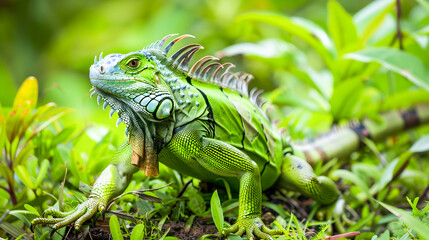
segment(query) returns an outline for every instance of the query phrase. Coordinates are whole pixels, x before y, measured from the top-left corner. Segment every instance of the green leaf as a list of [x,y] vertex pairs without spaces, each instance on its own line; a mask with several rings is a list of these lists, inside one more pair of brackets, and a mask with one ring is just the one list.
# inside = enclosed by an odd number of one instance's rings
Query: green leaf
[[376,212],[371,212],[368,216],[364,217],[363,217],[357,222],[349,228],[348,228],[346,232],[351,232],[356,231],[360,229],[368,223],[374,219],[375,213]]
[[114,215],[113,214],[110,218],[109,222],[110,228],[111,233],[113,240],[123,240],[123,238],[119,223],[118,218]]
[[410,214],[403,210],[379,201],[376,201],[379,203],[385,208],[391,212],[399,218],[401,222],[402,222],[410,228],[411,228],[416,232],[417,232],[419,236],[423,239],[429,239],[429,228],[418,218],[410,215]]
[[421,137],[418,141],[413,144],[409,151],[412,152],[425,152],[429,151],[429,135],[424,135],[426,136]]
[[361,62],[375,62],[379,63],[384,67],[403,76],[418,86],[423,88],[429,91],[429,84],[428,71],[422,61],[416,57],[406,52],[390,48],[383,47],[379,47],[350,53],[344,56],[344,58],[351,59]]
[[331,36],[334,42],[340,56],[354,48],[353,46],[358,42],[358,37],[356,29],[351,16],[344,9],[339,3],[334,0],[330,0],[328,3],[328,29]]
[[194,220],[196,216],[197,215],[192,215],[186,220],[185,227],[185,232],[189,232],[194,222]]
[[329,69],[334,69],[333,58],[330,52],[326,49],[321,40],[317,38],[309,31],[305,28],[295,23],[291,18],[284,16],[271,13],[263,13],[259,12],[257,13],[248,13],[237,17],[237,22],[259,22],[269,24],[273,26],[277,27],[286,32],[300,38],[312,47],[315,51],[319,53],[324,62]]
[[8,183],[12,183],[13,177],[13,173],[11,169],[4,163],[0,161],[0,174]]
[[282,40],[278,39],[265,39],[257,43],[247,43],[247,42],[231,45],[225,48],[221,51],[216,54],[225,57],[240,55],[244,55],[255,56],[267,59],[271,58],[276,59],[286,56],[291,52],[295,50],[295,46]]
[[144,238],[145,234],[145,228],[143,224],[139,224],[135,226],[131,234],[131,235],[130,239],[133,240],[139,240]]
[[13,167],[18,166],[16,165],[21,165],[28,157],[31,152],[35,147],[35,146],[30,145],[26,145],[25,147],[19,150],[14,162],[13,163]]
[[24,208],[31,212],[40,217],[40,214],[39,213],[35,208],[28,204],[24,204]]
[[375,239],[378,240],[389,240],[390,238],[390,234],[388,230],[386,230],[382,235],[381,237]]
[[220,200],[216,189],[211,198],[211,212],[213,220],[220,234],[222,233],[224,222],[223,213]]
[[34,217],[40,217],[40,215],[38,213],[37,216],[34,212],[23,210],[11,210],[9,214],[14,216],[19,219],[25,224],[28,226],[31,224],[30,220],[24,215],[30,215]]
[[25,233],[21,235],[16,238],[15,240],[19,240],[23,238],[25,239],[26,234]]
[[388,95],[383,99],[382,106],[380,106],[380,103],[375,103],[376,107],[380,107],[382,108],[377,108],[379,112],[392,110],[414,106],[420,103],[428,103],[429,101],[429,95],[427,91],[422,89],[409,89],[411,90],[403,91],[399,92],[392,95]]
[[423,7],[424,7],[427,12],[429,12],[429,2],[426,0],[415,0]]
[[289,217],[289,216],[288,212],[283,209],[280,204],[276,204],[268,202],[264,202],[261,204],[265,207],[267,207],[273,210],[278,213],[281,217],[285,219]]
[[39,172],[37,176],[37,178],[35,182],[35,188],[36,188],[40,185],[44,178],[46,178],[46,175],[49,168],[50,164],[49,160],[45,159],[44,159],[41,164]]
[[411,207],[412,208],[413,216],[422,217],[423,214],[421,213],[417,207],[418,201],[419,201],[419,197],[416,197],[413,202],[408,198],[408,195],[406,198],[408,202]]
[[29,175],[25,167],[21,165],[17,165],[14,169],[17,175],[24,184],[27,187],[31,189],[35,189],[35,187],[33,181],[31,180]]
[[221,180],[223,182],[228,198],[228,200],[231,200],[232,198],[231,189],[229,183],[223,178],[219,178],[215,180],[217,181]]
[[229,235],[227,239],[230,240],[242,240],[243,238],[239,236],[235,235]]
[[[24,230],[18,228],[10,223],[6,222],[1,222],[0,224],[0,228],[4,230],[7,234],[8,233],[14,237],[18,237],[23,234],[25,234]],[[28,239],[30,238],[25,238]]]
[[367,199],[371,198],[368,187],[362,179],[361,179],[355,174],[347,170],[343,169],[337,169],[339,170],[335,170],[332,174],[332,177],[337,178],[342,178],[351,182],[357,186],[365,195]]
[[366,6],[354,15],[353,19],[358,31],[361,35],[361,40],[365,43],[376,31],[381,25],[386,15],[392,11],[394,6],[395,2],[394,0],[377,0],[379,1],[374,1]]
[[187,205],[192,212],[199,216],[201,216],[206,211],[206,207],[205,202],[203,198],[199,193],[195,192],[194,191],[192,195],[189,195],[189,199],[187,203]]
[[364,86],[363,82],[359,79],[355,79],[351,80],[345,81],[335,87],[334,91],[330,100],[331,112],[334,118],[338,120],[346,118],[356,117],[353,115],[356,114],[358,111],[362,101],[362,95],[364,90]]
[[333,42],[329,35],[328,35],[324,29],[317,24],[307,19],[298,17],[291,17],[292,22],[306,29],[319,40],[320,40],[325,48],[330,52],[332,56],[336,56],[336,50]]
[[166,238],[168,233],[170,230],[170,228],[168,228],[168,229],[164,234],[159,240],[165,240],[165,238]]

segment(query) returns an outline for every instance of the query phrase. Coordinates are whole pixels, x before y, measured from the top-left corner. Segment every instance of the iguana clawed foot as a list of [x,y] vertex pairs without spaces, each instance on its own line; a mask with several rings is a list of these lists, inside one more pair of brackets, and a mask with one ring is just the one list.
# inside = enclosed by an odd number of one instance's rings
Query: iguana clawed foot
[[[46,210],[43,215],[44,218],[36,218],[32,220],[31,226],[31,230],[34,231],[35,226],[39,224],[48,224],[53,225],[52,227],[53,231],[57,230],[70,224],[74,222],[75,230],[79,229],[85,221],[89,220],[93,215],[97,213],[97,209],[101,213],[104,209],[104,204],[97,198],[89,198],[84,202],[80,204],[74,209],[68,212],[62,212],[52,208]],[[52,216],[54,218],[45,218],[48,216]]]
[[256,236],[262,239],[268,239],[272,240],[273,238],[269,235],[279,235],[284,233],[279,229],[270,229],[264,225],[260,217],[247,217],[245,218],[239,218],[233,226],[229,228],[224,230],[224,235],[233,234],[240,236],[246,234],[248,240],[254,240]]

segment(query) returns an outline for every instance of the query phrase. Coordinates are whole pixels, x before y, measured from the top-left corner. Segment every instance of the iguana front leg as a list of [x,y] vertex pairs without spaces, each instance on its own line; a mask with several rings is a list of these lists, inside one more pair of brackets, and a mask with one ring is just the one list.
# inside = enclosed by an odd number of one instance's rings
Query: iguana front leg
[[238,178],[240,182],[239,197],[239,214],[237,222],[230,228],[225,230],[225,234],[234,233],[238,235],[246,234],[248,239],[254,239],[254,235],[264,239],[272,239],[269,234],[280,234],[280,230],[271,230],[266,227],[260,219],[261,213],[261,201],[262,199],[260,173],[257,164],[253,161],[245,154],[236,148],[219,140],[203,137],[196,131],[185,129],[175,134],[171,142],[167,145],[167,149],[180,159],[188,164],[198,164],[214,174],[220,176]]
[[102,212],[109,202],[109,201],[123,192],[130,182],[132,176],[138,169],[131,164],[131,154],[132,150],[130,145],[125,141],[116,153],[110,165],[104,170],[96,181],[87,200],[77,206],[76,208],[69,212],[61,212],[55,209],[50,208],[44,212],[44,217],[50,215],[55,218],[37,218],[32,221],[32,230],[36,224],[53,224],[53,231],[54,231],[70,224],[70,223],[74,223],[76,229],[79,229],[85,221],[89,220],[97,211]]

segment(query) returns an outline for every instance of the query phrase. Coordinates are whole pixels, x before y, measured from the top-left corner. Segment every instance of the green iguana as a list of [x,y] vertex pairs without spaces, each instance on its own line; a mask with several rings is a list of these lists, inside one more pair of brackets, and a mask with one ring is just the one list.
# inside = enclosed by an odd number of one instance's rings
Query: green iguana
[[260,238],[272,240],[271,234],[281,234],[280,230],[272,230],[265,226],[261,220],[261,203],[262,191],[274,185],[301,192],[323,204],[331,204],[338,198],[339,192],[333,181],[326,177],[316,175],[306,160],[326,159],[349,154],[359,147],[360,137],[368,137],[378,139],[397,132],[406,128],[429,122],[429,106],[423,105],[406,112],[390,112],[380,117],[389,124],[381,126],[369,120],[341,130],[310,144],[291,146],[272,124],[261,109],[262,104],[258,97],[261,92],[253,90],[248,93],[248,84],[253,76],[244,72],[234,73],[230,71],[234,65],[230,63],[220,64],[215,57],[207,56],[200,59],[188,70],[188,66],[192,56],[203,47],[198,44],[191,44],[182,48],[169,57],[167,55],[172,46],[183,38],[193,36],[185,35],[176,38],[164,47],[166,40],[174,35],[169,35],[139,51],[123,54],[111,54],[105,57],[95,57],[89,76],[94,89],[91,95],[98,94],[98,102],[105,100],[103,107],[111,106],[110,116],[117,112],[119,118],[117,124],[125,122],[128,139],[120,148],[109,165],[96,181],[88,199],[70,212],[62,212],[50,209],[44,213],[55,218],[35,218],[31,224],[53,224],[53,231],[72,223],[78,229],[98,211],[103,211],[110,200],[121,194],[126,188],[134,173],[141,169],[148,177],[158,175],[158,162],[187,175],[213,183],[220,178],[225,179],[235,191],[239,190],[239,214],[237,222],[230,228],[226,229],[224,233],[241,235],[246,234],[248,239]]

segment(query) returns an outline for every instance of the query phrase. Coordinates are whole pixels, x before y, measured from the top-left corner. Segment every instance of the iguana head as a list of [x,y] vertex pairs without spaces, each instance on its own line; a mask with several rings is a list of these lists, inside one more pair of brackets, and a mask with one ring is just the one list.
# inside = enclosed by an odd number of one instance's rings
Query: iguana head
[[[143,51],[138,51],[125,54],[110,54],[103,58],[101,54],[99,59],[95,58],[94,64],[90,68],[90,80],[94,90],[94,94],[98,94],[98,103],[102,98],[105,102],[102,108],[106,108],[109,104],[112,109],[109,116],[112,116],[116,110],[119,117],[117,123],[123,122],[127,125],[126,134],[129,135],[129,143],[133,149],[132,162],[149,176],[153,176],[158,175],[158,169],[157,154],[161,147],[159,146],[162,141],[168,141],[168,132],[172,132],[172,122],[174,106],[174,99],[168,86],[156,63],[149,56],[149,52]],[[164,135],[159,136],[160,127]]]
[[173,98],[167,85],[162,79],[163,77],[157,69],[156,65],[153,61],[148,59],[143,51],[139,51],[126,54],[110,54],[103,58],[101,54],[99,61],[95,60],[94,64],[90,68],[90,80],[96,91],[103,100],[111,107],[113,111],[117,111],[120,118],[129,126],[129,118],[135,115],[147,121],[162,121],[171,116],[174,107]]

